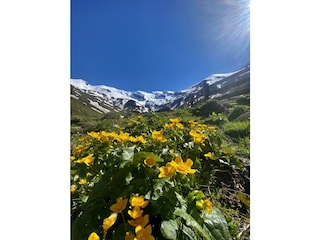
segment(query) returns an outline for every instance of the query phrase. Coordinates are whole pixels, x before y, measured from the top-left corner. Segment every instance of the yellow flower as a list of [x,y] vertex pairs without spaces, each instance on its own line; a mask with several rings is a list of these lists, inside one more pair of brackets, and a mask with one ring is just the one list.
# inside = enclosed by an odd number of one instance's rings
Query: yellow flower
[[149,167],[151,167],[155,165],[156,163],[155,159],[153,157],[149,157],[144,160],[144,164],[148,166]]
[[107,142],[108,142],[109,138],[107,137],[109,136],[108,132],[102,131],[100,133],[100,139],[99,139],[102,143]]
[[87,183],[86,179],[80,179],[79,184],[82,185],[86,185]]
[[169,163],[166,164],[166,165],[159,168],[160,172],[161,173],[157,176],[160,178],[169,177],[169,178],[173,176],[175,172],[175,168]]
[[117,133],[113,132],[112,132],[107,135],[118,141],[120,141],[120,140]]
[[123,211],[126,207],[128,200],[129,199],[124,199],[124,201],[121,197],[119,198],[118,198],[116,203],[112,205],[111,204],[110,210],[114,212],[115,213],[119,213]]
[[86,136],[79,139],[80,142],[88,140],[88,136]]
[[165,127],[163,128],[174,129],[174,124],[173,123],[169,124],[167,122],[164,126]]
[[156,131],[152,131],[152,139],[156,141],[165,142],[166,140],[163,135],[163,131],[162,130],[158,131],[154,130]]
[[88,166],[92,165],[94,161],[94,159],[93,154],[89,154],[89,155],[80,159],[75,162],[78,163],[84,163]]
[[128,210],[128,214],[134,219],[138,218],[138,217],[142,216],[143,210],[140,209],[140,207],[134,207],[133,210]]
[[70,189],[71,193],[75,193],[77,189],[77,186],[75,185],[71,185]]
[[145,200],[144,201],[144,196],[142,195],[140,196],[133,196],[131,197],[129,203],[130,201],[131,206],[135,207],[139,207],[144,208],[148,205],[149,201]]
[[134,236],[132,232],[126,232],[125,240],[134,240]]
[[191,120],[190,119],[189,123],[191,126],[195,126],[199,123],[198,122]]
[[208,214],[210,213],[213,207],[213,205],[209,198],[207,199],[205,199],[203,205],[203,206],[205,210]]
[[155,240],[155,238],[150,234],[152,234],[152,230],[151,225],[149,225],[145,228],[141,227],[143,226],[138,226],[135,228],[136,236],[134,239],[135,240]]
[[180,123],[181,119],[179,118],[173,118],[175,119],[170,119],[171,122],[175,124]]
[[185,127],[180,123],[181,119],[179,118],[173,118],[175,119],[170,119],[171,123],[170,124],[166,123],[164,126],[165,128],[174,129],[179,128],[177,129],[182,129]]
[[119,134],[119,137],[121,141],[129,141],[130,140],[130,136],[129,133],[125,133],[121,131]]
[[117,215],[119,214],[115,213],[112,213],[109,217],[104,219],[103,221],[103,225],[102,226],[104,230],[104,231],[108,231],[108,229],[112,226],[113,226],[117,219]]
[[149,220],[149,215],[147,214],[143,216],[140,216],[132,220],[128,220],[128,222],[132,227],[136,227],[140,225],[140,226],[144,227],[148,224]]
[[93,232],[89,235],[88,240],[100,240],[100,237],[94,232]]
[[76,159],[76,157],[74,156],[70,156],[70,160],[72,161]]
[[195,143],[203,143],[205,140],[206,136],[198,129],[196,130],[192,130],[188,133],[193,137]]
[[196,207],[201,210],[204,208],[204,200],[201,199],[201,200],[196,201]]
[[100,133],[96,132],[92,132],[94,131],[87,133],[87,134],[93,138],[100,140]]
[[185,163],[183,161],[181,157],[182,156],[177,156],[174,161],[171,161],[170,163],[175,169],[178,172],[185,175],[189,173],[192,174],[193,174],[197,171],[195,169],[191,169],[192,164],[193,166],[193,161],[190,159],[188,158]]
[[144,138],[143,136],[140,136],[136,137],[136,140],[144,144],[145,143],[147,142]]
[[73,150],[73,154],[77,154],[81,153],[84,149],[84,146],[83,145],[79,145]]
[[212,152],[209,152],[203,155],[207,158],[213,158],[213,156]]
[[93,154],[89,154],[89,155],[83,158],[83,162],[88,166],[92,165],[94,161],[94,159]]

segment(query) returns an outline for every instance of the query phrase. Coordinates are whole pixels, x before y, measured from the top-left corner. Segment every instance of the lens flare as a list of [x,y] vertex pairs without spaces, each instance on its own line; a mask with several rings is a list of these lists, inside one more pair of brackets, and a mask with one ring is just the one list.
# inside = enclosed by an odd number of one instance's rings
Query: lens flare
[[219,7],[214,7],[213,3],[217,4],[217,1],[206,1],[206,6],[208,10],[212,16],[214,20],[207,25],[207,38],[211,43],[216,51],[222,52],[220,54],[226,54],[231,55],[235,58],[241,57],[245,54],[247,54],[250,46],[250,0],[227,0],[219,1]]

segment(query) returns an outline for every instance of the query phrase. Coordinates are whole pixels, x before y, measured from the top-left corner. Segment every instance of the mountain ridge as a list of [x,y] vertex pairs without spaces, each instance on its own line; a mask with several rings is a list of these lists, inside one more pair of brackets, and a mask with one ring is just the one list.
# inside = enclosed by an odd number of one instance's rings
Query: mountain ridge
[[156,91],[148,92],[140,90],[136,91],[127,91],[104,85],[98,85],[96,86],[88,84],[85,80],[79,79],[70,79],[71,89],[71,97],[80,101],[85,105],[89,106],[94,110],[103,114],[107,113],[113,110],[117,112],[124,110],[127,110],[141,113],[155,111],[171,110],[185,106],[193,106],[206,100],[215,98],[220,99],[234,94],[249,93],[250,91],[250,64],[248,64],[236,71],[229,73],[212,74],[203,80],[186,89],[178,91]]

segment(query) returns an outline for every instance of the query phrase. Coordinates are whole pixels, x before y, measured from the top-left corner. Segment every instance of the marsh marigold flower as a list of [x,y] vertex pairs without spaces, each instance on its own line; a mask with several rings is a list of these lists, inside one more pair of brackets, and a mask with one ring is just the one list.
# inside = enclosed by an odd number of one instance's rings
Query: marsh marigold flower
[[78,145],[78,147],[77,145],[73,151],[73,154],[77,154],[81,153],[84,149],[84,146],[82,145]]
[[92,165],[94,161],[94,159],[93,154],[89,154],[89,155],[83,158],[83,162],[88,166]]
[[204,207],[204,200],[202,199],[197,201],[196,202],[196,207],[200,210],[202,210]]
[[88,166],[92,165],[94,161],[94,159],[93,154],[89,154],[89,155],[80,159],[75,162],[78,163],[84,163]]
[[87,180],[85,179],[80,179],[79,182],[80,185],[86,185],[87,184]]
[[112,213],[109,217],[104,219],[103,221],[103,225],[102,226],[104,230],[104,231],[108,231],[108,229],[112,226],[113,226],[117,219],[117,213]]
[[175,168],[169,163],[166,164],[166,165],[159,168],[160,172],[161,173],[157,176],[160,178],[169,177],[169,178],[173,176],[175,172]]
[[71,185],[70,189],[71,193],[75,193],[77,189],[77,186],[73,185]]
[[203,155],[207,158],[212,158],[213,156],[212,152],[209,152]]
[[147,142],[144,138],[143,136],[139,136],[135,138],[137,139],[136,140],[142,143],[143,144]]
[[119,134],[119,137],[121,141],[130,141],[130,137],[129,133],[125,133],[121,131]]
[[140,225],[140,226],[145,227],[149,222],[149,215],[147,214],[143,216],[138,216],[138,217],[132,220],[128,220],[128,222],[132,227],[136,227]]
[[100,140],[100,133],[99,132],[95,132],[94,131],[86,133],[93,138]]
[[131,206],[135,207],[139,207],[144,208],[148,205],[149,201],[145,200],[144,201],[144,196],[142,195],[140,196],[133,196],[129,199],[131,200],[129,201]]
[[128,214],[134,219],[138,218],[138,217],[142,216],[143,210],[140,209],[140,207],[134,207],[133,210],[128,210]]
[[111,204],[110,210],[114,212],[115,213],[119,213],[123,211],[126,207],[128,200],[129,199],[122,199],[121,197],[119,198],[118,198],[116,203],[112,205]]
[[203,203],[204,210],[209,214],[211,211],[213,207],[213,205],[209,198],[207,199],[205,199]]
[[88,240],[100,240],[100,237],[94,232],[93,232],[89,235]]
[[192,164],[193,166],[193,161],[190,159],[188,158],[185,163],[183,161],[181,157],[182,156],[177,156],[174,161],[171,161],[170,163],[175,169],[178,172],[185,175],[189,173],[192,174],[193,174],[197,171],[195,169],[191,169]]
[[152,136],[151,136],[153,140],[163,142],[167,141],[166,140],[164,136],[163,137],[163,132],[162,130],[158,131],[154,130],[156,131],[152,131]]
[[170,124],[167,123],[163,126],[166,128],[171,129],[175,130],[173,129],[182,129],[185,127],[180,123],[181,119],[179,118],[173,118],[175,119],[170,119],[171,124],[170,122]]
[[144,160],[144,164],[148,166],[149,167],[151,167],[155,165],[156,163],[155,159],[153,157],[149,157]]
[[135,240],[155,240],[155,239],[152,235],[152,230],[151,225],[149,225],[145,228],[141,226],[137,226],[135,229],[136,235]]
[[195,143],[203,143],[205,140],[206,136],[199,130],[192,130],[188,133],[193,137]]
[[189,120],[189,124],[192,126],[194,126],[198,125],[198,122],[191,120]]
[[143,144],[147,142],[143,137],[144,136],[140,136],[136,137],[131,136],[130,135],[129,140],[134,143],[139,142],[143,143]]
[[108,139],[109,135],[108,132],[104,131],[101,131],[100,134],[100,140],[99,138],[100,142],[104,143],[109,141],[109,137]]

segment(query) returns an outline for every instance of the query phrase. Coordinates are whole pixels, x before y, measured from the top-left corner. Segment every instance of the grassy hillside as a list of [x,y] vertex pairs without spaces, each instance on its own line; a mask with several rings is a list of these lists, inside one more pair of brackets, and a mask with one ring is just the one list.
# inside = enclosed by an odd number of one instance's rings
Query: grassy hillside
[[[145,227],[152,225],[152,235],[157,239],[190,239],[227,240],[250,239],[250,95],[246,94],[221,100],[211,100],[192,108],[183,108],[172,111],[138,114],[128,112],[100,115],[72,100],[72,119],[80,119],[70,124],[78,130],[71,133],[71,146],[72,238],[75,240],[88,238],[89,234],[96,234],[107,239],[117,239],[129,232],[134,235],[138,234],[132,219],[134,207],[131,200],[138,194],[144,198],[143,212],[136,212],[138,218],[147,218]],[[117,204],[123,206],[116,221],[110,224]],[[110,223],[106,229],[101,228],[104,219]]]
[[98,120],[102,118],[103,116],[103,114],[96,111],[92,109],[88,106],[75,99],[71,97],[71,120],[75,122],[78,121],[87,121]]

